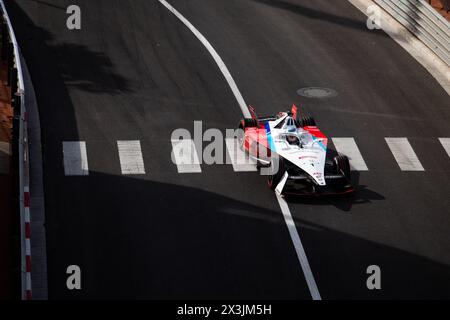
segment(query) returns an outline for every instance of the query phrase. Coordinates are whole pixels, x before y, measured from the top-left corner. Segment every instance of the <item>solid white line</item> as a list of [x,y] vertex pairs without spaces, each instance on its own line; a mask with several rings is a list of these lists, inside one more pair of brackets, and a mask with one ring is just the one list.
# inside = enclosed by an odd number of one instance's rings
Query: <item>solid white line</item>
[[181,14],[165,0],[158,0],[163,5],[177,17],[199,40],[205,47],[209,52],[215,61],[226,80],[234,95],[240,107],[245,118],[251,118],[251,116],[246,103],[245,102],[242,95],[228,69],[222,59],[206,38],[202,34]]
[[256,161],[250,158],[239,146],[237,140],[233,138],[226,138],[225,140],[227,149],[233,168],[234,172],[257,172]]
[[172,160],[176,165],[179,173],[201,173],[200,161],[199,160],[194,141],[191,139],[172,139]]
[[[205,46],[212,56],[222,72],[237,100],[240,106],[242,112],[245,118],[250,118],[251,116],[247,106],[239,90],[228,69],[220,57],[215,50],[201,33],[185,18],[166,1],[164,0],[159,0],[163,5],[183,22]],[[310,268],[309,264],[294,223],[287,204],[281,196],[277,194],[277,197],[287,225],[301,265],[306,280],[312,297],[315,300],[320,300],[321,298]],[[194,150],[195,150],[195,146],[192,141]],[[197,157],[197,153],[195,152],[195,157]]]
[[439,138],[439,140],[441,143],[443,147],[449,156],[450,158],[450,138]]
[[275,190],[275,192],[281,195],[286,183],[289,176],[288,172],[286,171],[281,180],[277,186]]
[[310,292],[313,300],[321,300],[321,297],[313,275],[305,252],[296,227],[287,203],[283,197],[280,194],[276,193],[276,195],[287,226],[299,260],[302,269]]
[[331,138],[338,152],[348,157],[352,170],[361,171],[367,171],[369,170],[355,141],[354,138]]
[[122,174],[127,175],[132,175],[145,174],[145,169],[142,154],[140,141],[136,140],[130,141],[117,141],[120,162]]
[[89,175],[88,162],[87,157],[86,146],[86,142],[82,141],[71,142],[65,141],[63,145],[64,167],[66,176],[85,176]]
[[385,138],[386,141],[391,151],[399,166],[402,171],[426,171],[423,167],[409,142],[407,138]]

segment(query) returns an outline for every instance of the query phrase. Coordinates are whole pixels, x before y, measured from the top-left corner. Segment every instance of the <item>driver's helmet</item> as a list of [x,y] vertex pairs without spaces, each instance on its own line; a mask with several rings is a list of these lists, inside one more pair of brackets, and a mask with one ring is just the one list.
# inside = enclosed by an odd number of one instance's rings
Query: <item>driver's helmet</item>
[[300,142],[299,138],[295,135],[287,135],[286,138],[287,142],[292,145],[299,145],[300,143]]

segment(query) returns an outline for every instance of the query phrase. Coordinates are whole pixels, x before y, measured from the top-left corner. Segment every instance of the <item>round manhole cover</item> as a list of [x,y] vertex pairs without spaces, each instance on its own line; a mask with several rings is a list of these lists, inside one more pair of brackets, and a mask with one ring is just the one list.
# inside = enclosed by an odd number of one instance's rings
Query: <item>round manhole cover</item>
[[335,90],[327,88],[319,87],[307,87],[309,88],[304,88],[297,90],[297,94],[304,97],[311,98],[327,98],[337,96],[337,92]]

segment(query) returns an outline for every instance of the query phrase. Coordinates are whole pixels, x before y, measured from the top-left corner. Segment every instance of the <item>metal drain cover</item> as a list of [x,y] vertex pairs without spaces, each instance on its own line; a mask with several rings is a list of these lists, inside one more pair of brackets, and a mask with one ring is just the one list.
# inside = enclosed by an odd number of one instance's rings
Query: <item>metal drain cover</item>
[[311,98],[327,98],[337,96],[337,92],[335,90],[327,88],[319,87],[306,87],[308,88],[304,88],[297,90],[297,94],[304,97]]

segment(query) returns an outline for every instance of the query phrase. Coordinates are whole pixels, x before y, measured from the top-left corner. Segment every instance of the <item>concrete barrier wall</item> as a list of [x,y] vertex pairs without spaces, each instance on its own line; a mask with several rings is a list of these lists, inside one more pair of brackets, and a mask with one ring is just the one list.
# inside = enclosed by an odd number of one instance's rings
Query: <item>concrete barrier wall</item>
[[27,125],[27,116],[25,102],[25,89],[23,72],[22,68],[20,51],[9,16],[5,7],[4,2],[0,0],[1,20],[1,58],[7,61],[8,85],[11,89],[12,105],[14,110],[12,142],[12,148],[13,190],[14,213],[20,216],[21,259],[21,270],[22,300],[29,300],[32,298],[31,285],[31,262],[30,225],[30,210],[28,144]]
[[438,13],[424,0],[372,0],[376,3],[392,16],[412,33],[428,47],[450,67],[450,23]]

